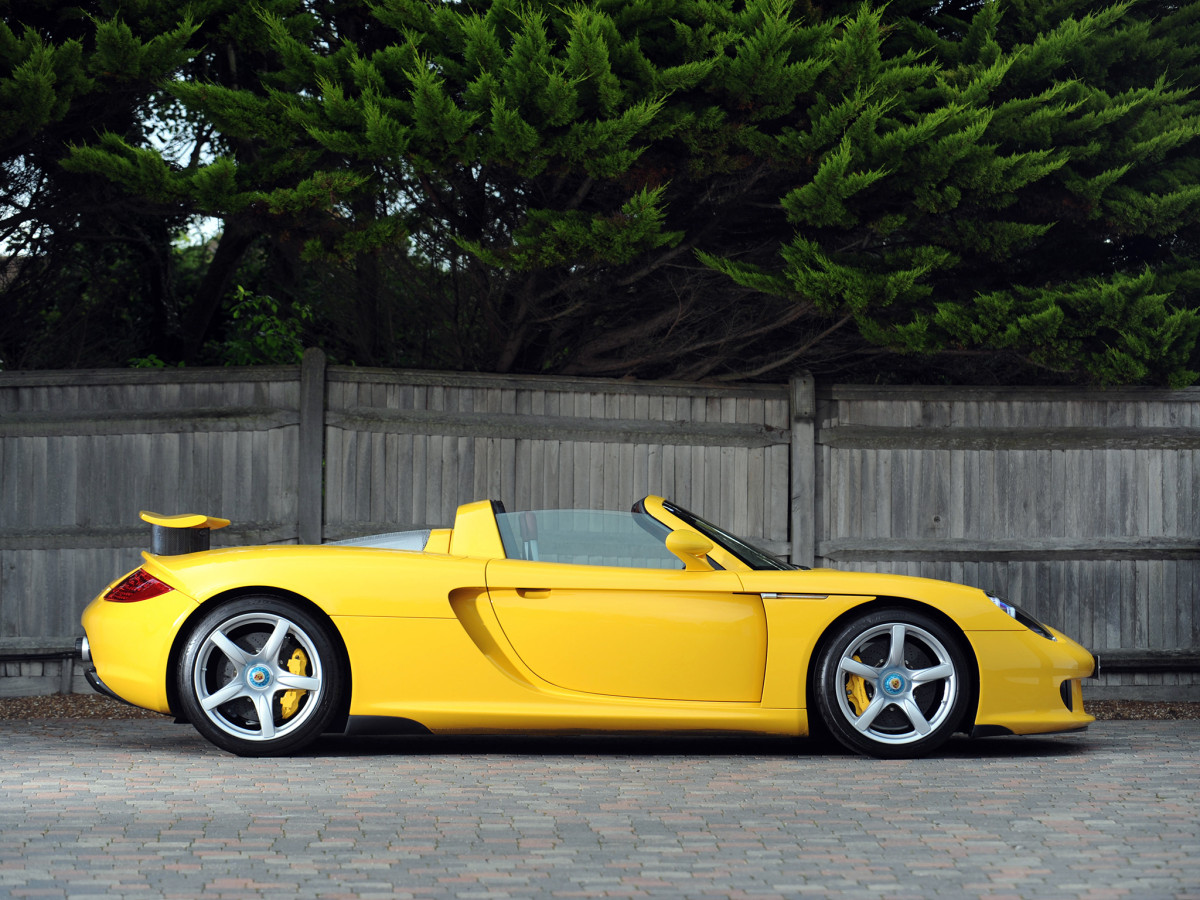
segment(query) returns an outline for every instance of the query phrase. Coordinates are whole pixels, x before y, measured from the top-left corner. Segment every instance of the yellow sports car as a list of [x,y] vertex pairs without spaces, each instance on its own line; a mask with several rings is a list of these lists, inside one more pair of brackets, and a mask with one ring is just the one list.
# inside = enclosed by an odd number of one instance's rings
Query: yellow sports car
[[685,731],[805,735],[822,728],[851,750],[879,757],[911,757],[932,752],[957,731],[980,735],[1045,733],[1084,729],[1094,718],[1084,713],[1080,680],[1092,674],[1094,659],[1083,647],[1000,598],[967,586],[910,577],[798,568],[782,562],[667,500],[649,495],[627,512],[562,510],[510,513],[491,500],[460,506],[452,529],[396,533],[323,545],[207,549],[209,530],[229,523],[212,517],[142,515],[153,527],[155,549],[140,568],[111,585],[85,609],[78,653],[93,664],[88,680],[100,692],[192,723],[210,742],[239,755],[294,753],[323,733]]

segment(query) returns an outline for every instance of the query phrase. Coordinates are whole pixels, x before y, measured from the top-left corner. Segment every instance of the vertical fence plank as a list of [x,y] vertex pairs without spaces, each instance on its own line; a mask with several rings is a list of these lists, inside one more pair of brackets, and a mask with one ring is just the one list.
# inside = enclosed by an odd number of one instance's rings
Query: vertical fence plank
[[303,355],[300,379],[300,418],[298,460],[296,477],[298,541],[302,544],[320,544],[323,538],[323,468],[325,453],[325,382],[326,356],[319,349],[309,348]]
[[815,517],[816,513],[815,492],[816,477],[815,464],[815,428],[816,406],[814,379],[808,374],[792,378],[790,383],[791,417],[791,490],[790,497],[791,561],[796,564],[810,566],[814,565],[816,549]]

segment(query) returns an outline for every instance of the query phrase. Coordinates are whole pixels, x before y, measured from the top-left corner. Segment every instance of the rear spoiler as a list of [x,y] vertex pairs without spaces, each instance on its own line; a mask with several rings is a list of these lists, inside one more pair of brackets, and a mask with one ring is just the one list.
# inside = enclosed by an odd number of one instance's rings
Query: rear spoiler
[[152,545],[151,551],[154,555],[165,556],[178,555],[202,551],[210,549],[210,531],[230,525],[230,520],[196,514],[186,514],[169,516],[147,511],[140,511],[140,518],[151,525]]

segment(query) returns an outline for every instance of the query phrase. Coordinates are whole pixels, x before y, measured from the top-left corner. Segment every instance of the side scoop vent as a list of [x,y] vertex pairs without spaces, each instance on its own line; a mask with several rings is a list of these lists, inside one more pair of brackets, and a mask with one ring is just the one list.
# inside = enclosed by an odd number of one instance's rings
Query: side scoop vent
[[169,556],[198,552],[210,549],[210,531],[230,525],[230,520],[196,514],[186,514],[170,516],[141,510],[140,518],[151,525],[152,544],[151,551],[154,555]]

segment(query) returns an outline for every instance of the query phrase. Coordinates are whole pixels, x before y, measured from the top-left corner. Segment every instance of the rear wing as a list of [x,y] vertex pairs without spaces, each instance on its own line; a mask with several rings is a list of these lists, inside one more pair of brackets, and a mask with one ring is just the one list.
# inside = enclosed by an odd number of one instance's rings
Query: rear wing
[[154,555],[165,556],[178,555],[203,551],[210,549],[210,531],[229,526],[231,520],[197,514],[186,514],[169,516],[147,511],[140,511],[140,518],[151,525],[152,545],[151,551]]

